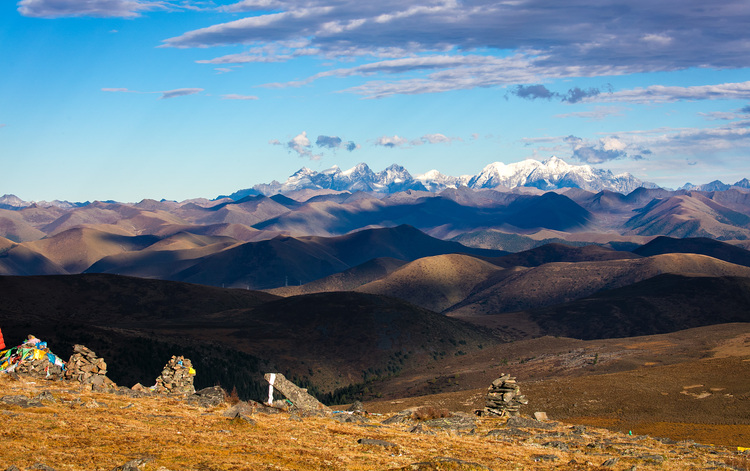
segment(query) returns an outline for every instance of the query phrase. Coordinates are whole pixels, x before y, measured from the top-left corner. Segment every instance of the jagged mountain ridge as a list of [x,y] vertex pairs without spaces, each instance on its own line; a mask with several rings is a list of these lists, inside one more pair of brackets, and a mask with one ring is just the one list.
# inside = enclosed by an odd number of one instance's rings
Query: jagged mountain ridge
[[402,166],[395,164],[376,174],[363,162],[348,170],[341,170],[338,166],[319,172],[304,167],[293,174],[283,184],[276,181],[233,193],[230,198],[237,199],[251,195],[263,194],[268,195],[308,189],[343,191],[362,191],[391,194],[396,192],[408,190],[439,192],[449,188],[464,186],[474,189],[531,187],[543,190],[552,190],[564,188],[579,188],[589,191],[609,190],[627,194],[640,187],[659,188],[655,184],[642,181],[627,173],[615,175],[610,171],[593,168],[587,165],[571,165],[556,157],[541,162],[531,159],[509,164],[495,162],[485,166],[478,175],[457,177],[445,175],[434,169],[424,174],[413,176]]

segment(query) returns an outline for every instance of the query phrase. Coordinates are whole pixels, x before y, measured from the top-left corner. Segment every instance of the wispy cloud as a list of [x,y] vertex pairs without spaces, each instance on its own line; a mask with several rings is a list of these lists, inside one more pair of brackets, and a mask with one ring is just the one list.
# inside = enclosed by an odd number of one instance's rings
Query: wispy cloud
[[450,137],[440,133],[429,133],[415,139],[408,139],[397,135],[391,136],[381,136],[375,140],[375,145],[392,148],[399,147],[405,147],[418,146],[426,144],[448,144],[454,141],[460,141],[460,138]]
[[750,81],[745,82],[695,86],[686,87],[655,85],[643,88],[637,88],[629,90],[623,90],[584,98],[583,102],[616,102],[645,104],[684,101],[715,100],[750,100]]
[[[744,0],[726,0],[708,10],[700,0],[664,1],[631,0],[622,5],[603,4],[596,0],[575,0],[562,7],[555,0],[524,0],[499,2],[492,0],[461,2],[457,0],[384,0],[366,4],[353,0],[245,0],[221,8],[233,12],[252,11],[252,16],[191,31],[164,41],[166,47],[209,47],[240,44],[248,46],[248,51],[205,61],[212,63],[266,62],[284,60],[311,54],[332,59],[362,58],[372,63],[346,69],[335,69],[309,78],[297,84],[324,77],[375,74],[387,75],[433,71],[429,76],[387,80],[373,80],[347,90],[368,97],[437,92],[478,87],[529,84],[552,78],[595,76],[689,69],[693,67],[733,68],[750,66],[750,50],[747,46],[746,26],[750,21],[750,12]],[[570,102],[591,100],[590,89],[573,89],[564,99]],[[382,58],[405,61],[388,70]],[[452,52],[450,59],[439,65],[434,58],[447,52]],[[516,51],[508,58],[507,51]]]
[[524,138],[522,142],[527,146],[534,148],[534,153],[551,153],[592,164],[597,164],[615,160],[637,160],[648,159],[653,161],[653,157],[665,158],[672,156],[693,156],[702,158],[723,153],[742,155],[750,151],[750,119],[745,119],[710,128],[672,128],[666,127],[653,129],[622,131],[594,139],[584,138],[573,135]]
[[611,116],[623,116],[626,108],[614,106],[596,106],[593,110],[567,113],[555,115],[556,118],[582,118],[597,121],[603,120]]
[[103,88],[100,90],[107,92],[127,93],[148,94],[161,94],[160,99],[166,99],[195,94],[202,92],[205,89],[199,88],[184,88],[165,91],[138,91],[125,88]]
[[205,90],[201,88],[182,88],[180,89],[171,90],[162,92],[161,91],[162,95],[159,99],[168,99],[178,97],[191,95],[199,93]]
[[260,99],[259,98],[259,97],[251,95],[228,94],[227,94],[226,95],[222,95],[222,99],[225,100],[246,100],[251,101]]
[[392,136],[382,136],[376,139],[375,144],[377,146],[381,146],[391,148],[401,147],[405,146],[409,144],[409,140],[397,135]]
[[141,12],[160,10],[178,9],[183,8],[168,1],[122,0],[22,0],[18,2],[19,14],[30,17],[50,18],[71,17],[108,17],[131,18],[141,16]]

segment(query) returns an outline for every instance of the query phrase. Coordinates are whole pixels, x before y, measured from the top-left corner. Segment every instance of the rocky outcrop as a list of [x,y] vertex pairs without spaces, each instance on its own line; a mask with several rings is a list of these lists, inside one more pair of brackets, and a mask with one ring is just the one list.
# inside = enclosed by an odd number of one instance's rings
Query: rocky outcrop
[[322,410],[327,411],[331,409],[321,403],[307,392],[308,389],[300,388],[286,378],[280,373],[268,373],[263,376],[269,384],[269,397],[267,403],[273,406],[273,390],[277,390],[287,398],[296,408],[306,410]]

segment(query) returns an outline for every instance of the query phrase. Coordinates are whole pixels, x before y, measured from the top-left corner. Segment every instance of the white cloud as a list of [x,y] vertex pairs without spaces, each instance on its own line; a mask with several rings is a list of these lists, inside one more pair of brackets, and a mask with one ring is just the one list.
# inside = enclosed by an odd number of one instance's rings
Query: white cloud
[[323,155],[316,155],[312,153],[312,144],[307,135],[306,131],[303,131],[286,143],[286,147],[292,151],[296,152],[301,157],[305,157],[311,160],[319,160]]
[[18,2],[19,14],[30,17],[52,18],[67,17],[109,17],[132,18],[140,16],[142,11],[165,10],[175,7],[168,1],[121,0],[22,0]]
[[679,101],[714,100],[750,100],[750,81],[745,82],[695,86],[686,87],[655,85],[643,88],[638,88],[607,93],[585,98],[583,102],[619,102],[645,104],[674,102]]
[[[514,53],[525,60],[491,66],[489,70],[465,70],[466,65],[445,64],[434,68],[443,72],[426,78],[411,78],[394,82],[374,81],[349,90],[371,97],[405,93],[424,93],[476,87],[536,82],[541,78],[552,78],[679,70],[695,67],[734,68],[750,66],[750,50],[747,46],[747,26],[750,22],[750,10],[744,0],[725,0],[706,8],[704,0],[630,0],[622,5],[604,5],[597,0],[571,0],[562,9],[558,0],[523,0],[499,2],[495,0],[385,0],[374,2],[347,0],[246,0],[221,8],[226,11],[254,11],[252,16],[191,31],[165,40],[163,45],[173,47],[208,47],[242,44],[252,48],[247,52],[210,60],[260,62],[284,60],[311,54],[337,59],[419,56],[454,51],[456,56],[482,54],[492,55]],[[290,42],[305,44],[275,51],[274,47]],[[372,73],[401,73],[382,69]]]
[[222,95],[222,99],[225,100],[258,100],[259,98],[260,97],[249,95],[227,94],[226,95]]
[[419,140],[423,143],[429,144],[446,143],[450,143],[455,140],[462,140],[459,138],[455,138],[449,137],[439,133],[432,134],[428,134],[424,135]]
[[196,94],[201,92],[205,90],[201,88],[183,88],[179,89],[160,92],[162,93],[161,99],[167,99],[195,94]]
[[398,147],[402,147],[409,144],[409,140],[405,138],[400,137],[397,135],[391,136],[381,136],[376,140],[375,145],[380,146],[392,148]]
[[125,88],[103,88],[100,90],[107,92],[129,93],[146,94],[161,94],[160,99],[166,99],[195,94],[205,90],[201,88],[184,88],[165,91],[147,91],[147,92],[132,90]]
[[598,106],[593,109],[588,111],[574,112],[556,115],[553,117],[560,118],[581,118],[598,121],[611,116],[624,116],[623,112],[627,109],[622,107],[610,106]]

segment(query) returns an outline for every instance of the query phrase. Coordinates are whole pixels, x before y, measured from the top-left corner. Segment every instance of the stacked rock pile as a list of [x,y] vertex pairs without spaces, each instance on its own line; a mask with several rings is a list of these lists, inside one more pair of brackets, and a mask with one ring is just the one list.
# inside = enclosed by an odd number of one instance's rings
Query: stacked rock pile
[[15,372],[22,375],[27,375],[35,378],[42,379],[61,380],[64,373],[64,366],[56,363],[50,362],[46,355],[42,358],[33,357],[20,362],[15,369]]
[[82,345],[76,344],[73,349],[74,353],[69,359],[65,373],[65,379],[77,381],[86,384],[90,384],[96,386],[109,386],[115,384],[106,376],[107,370],[107,365],[103,358],[99,358],[92,350]]
[[528,404],[526,397],[520,394],[520,389],[515,378],[507,374],[502,374],[499,378],[494,381],[488,389],[485,402],[485,408],[480,413],[480,415],[497,416],[520,416],[520,406]]
[[190,360],[181,356],[172,356],[162,371],[161,375],[156,379],[155,392],[163,394],[195,394],[194,381],[195,371]]

